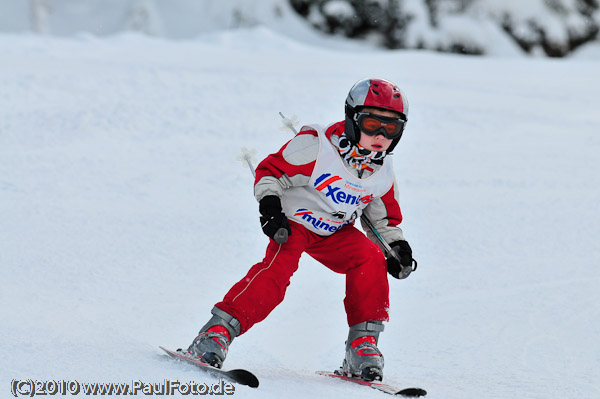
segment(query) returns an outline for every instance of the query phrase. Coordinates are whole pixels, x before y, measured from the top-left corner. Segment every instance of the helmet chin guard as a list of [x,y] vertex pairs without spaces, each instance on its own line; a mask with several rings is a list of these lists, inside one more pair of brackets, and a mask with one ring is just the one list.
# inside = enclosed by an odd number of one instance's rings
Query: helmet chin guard
[[[356,82],[350,90],[346,99],[345,106],[345,132],[347,137],[353,144],[357,144],[360,140],[360,130],[354,120],[355,114],[365,107],[370,107],[398,113],[407,120],[408,112],[408,102],[406,97],[398,87],[392,82],[382,79],[367,78]],[[390,153],[398,143],[401,137],[393,140],[392,143],[386,152]]]

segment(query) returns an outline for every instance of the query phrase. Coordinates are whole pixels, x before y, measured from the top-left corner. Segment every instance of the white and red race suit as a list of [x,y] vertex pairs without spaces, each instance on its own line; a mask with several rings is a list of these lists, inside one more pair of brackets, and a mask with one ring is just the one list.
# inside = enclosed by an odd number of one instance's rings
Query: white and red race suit
[[256,168],[255,195],[258,201],[268,195],[277,195],[281,200],[283,210],[289,220],[292,232],[285,244],[279,244],[270,239],[264,259],[252,267],[244,278],[234,285],[216,306],[239,320],[242,334],[266,317],[283,299],[291,277],[297,269],[301,254],[305,252],[333,271],[346,275],[346,296],[344,302],[349,326],[368,321],[388,321],[389,295],[386,261],[372,233],[368,232],[368,238],[354,226],[354,222],[364,211],[387,243],[405,239],[398,225],[402,220],[391,159],[384,158],[383,163],[371,165],[361,173],[346,163],[340,155],[336,145],[344,130],[344,122],[338,122],[324,129],[318,126],[306,126],[277,152],[264,159]]

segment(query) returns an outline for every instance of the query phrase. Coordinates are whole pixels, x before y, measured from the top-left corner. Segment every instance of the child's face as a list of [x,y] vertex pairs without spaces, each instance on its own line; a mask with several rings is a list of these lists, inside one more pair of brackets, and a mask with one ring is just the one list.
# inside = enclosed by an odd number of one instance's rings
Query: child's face
[[[374,136],[369,136],[366,134],[361,132],[359,143],[359,145],[366,149],[371,151],[382,152],[387,150],[391,144],[393,140],[385,137],[381,134]],[[382,110],[375,108],[365,108],[360,112],[368,112],[377,115],[387,117],[398,117],[398,113],[391,111]]]

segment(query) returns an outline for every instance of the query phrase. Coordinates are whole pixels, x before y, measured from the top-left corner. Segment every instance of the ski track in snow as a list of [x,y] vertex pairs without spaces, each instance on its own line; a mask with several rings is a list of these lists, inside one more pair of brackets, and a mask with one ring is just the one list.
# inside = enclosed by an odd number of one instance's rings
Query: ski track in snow
[[[0,267],[1,337],[0,393],[8,394],[12,378],[63,379],[96,382],[214,381],[190,367],[166,360],[157,346],[186,347],[209,316],[210,307],[263,255],[267,240],[260,232],[250,173],[236,159],[242,147],[256,148],[259,159],[278,149],[291,135],[280,131],[279,111],[304,123],[330,123],[343,119],[343,101],[352,83],[366,76],[386,77],[400,85],[410,100],[409,126],[393,157],[404,216],[403,228],[419,262],[419,270],[406,281],[391,280],[391,320],[381,338],[387,383],[427,388],[430,398],[600,398],[599,225],[600,162],[598,61],[463,57],[411,51],[336,51],[297,43],[262,28],[200,36],[197,40],[173,42],[126,34],[102,39],[85,36],[69,39],[0,35]],[[234,342],[225,367],[250,369],[262,380],[259,390],[236,386],[236,396],[253,398],[381,397],[382,393],[313,375],[315,370],[334,369],[341,364],[347,329],[343,308],[344,280],[305,255],[283,302],[268,319]]]

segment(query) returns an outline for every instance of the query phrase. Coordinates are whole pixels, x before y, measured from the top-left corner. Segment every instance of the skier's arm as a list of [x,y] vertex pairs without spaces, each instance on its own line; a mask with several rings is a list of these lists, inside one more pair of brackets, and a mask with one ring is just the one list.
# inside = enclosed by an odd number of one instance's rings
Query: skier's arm
[[[401,279],[408,277],[413,269],[413,262],[417,262],[412,258],[412,249],[406,240],[399,225],[403,219],[398,201],[398,194],[395,181],[390,190],[383,196],[374,200],[365,208],[364,213],[372,223],[378,232],[389,245],[396,254],[398,258],[388,255],[387,259],[388,271],[393,277]],[[367,236],[381,247],[381,245],[370,230],[363,224],[363,229],[367,232]]]
[[305,130],[300,132],[277,152],[266,157],[256,168],[256,176],[254,188],[255,197],[259,201],[265,197],[271,195],[281,198],[283,194],[283,190],[291,187],[307,185],[315,165],[319,150],[319,139],[317,133],[313,130]]
[[[402,229],[398,226],[402,221],[402,215],[398,200],[398,193],[395,182],[388,192],[380,198],[373,199],[364,210],[364,214],[372,223],[384,240],[389,244],[399,241],[405,241]],[[363,223],[363,229],[367,232],[367,236],[374,242],[378,243],[378,241],[373,233]]]

